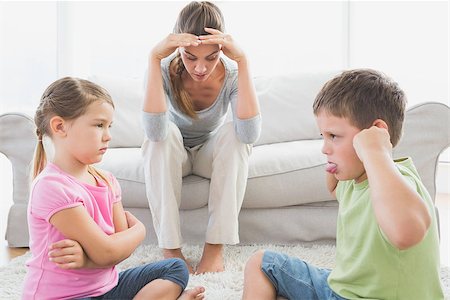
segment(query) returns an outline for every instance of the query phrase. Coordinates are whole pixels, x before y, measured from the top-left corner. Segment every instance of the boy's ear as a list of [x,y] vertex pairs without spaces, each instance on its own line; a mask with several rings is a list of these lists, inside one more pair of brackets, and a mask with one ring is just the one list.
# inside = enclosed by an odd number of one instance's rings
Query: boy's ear
[[58,116],[55,116],[51,118],[49,123],[52,136],[65,136],[66,134],[67,124],[64,119]]
[[372,126],[375,126],[379,128],[384,128],[384,129],[388,130],[388,126],[386,122],[384,120],[380,119],[376,119],[372,124]]

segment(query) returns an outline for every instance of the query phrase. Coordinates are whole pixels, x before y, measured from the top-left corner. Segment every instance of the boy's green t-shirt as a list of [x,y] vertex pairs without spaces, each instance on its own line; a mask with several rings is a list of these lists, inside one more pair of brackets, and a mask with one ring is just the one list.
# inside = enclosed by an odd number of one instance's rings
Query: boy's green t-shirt
[[421,180],[410,158],[395,161],[397,168],[408,182],[419,194],[425,202],[432,217],[432,222],[423,240],[415,246],[405,250],[399,250],[390,243],[382,232],[376,220],[370,199],[370,188],[367,180],[357,184],[352,180],[339,182],[337,187],[336,194],[339,204],[336,245],[336,266],[328,277],[328,282],[332,290],[346,299],[403,299],[407,300],[420,299],[444,299],[443,292],[440,283],[439,271],[440,267],[439,256],[439,242],[436,217],[433,203]]

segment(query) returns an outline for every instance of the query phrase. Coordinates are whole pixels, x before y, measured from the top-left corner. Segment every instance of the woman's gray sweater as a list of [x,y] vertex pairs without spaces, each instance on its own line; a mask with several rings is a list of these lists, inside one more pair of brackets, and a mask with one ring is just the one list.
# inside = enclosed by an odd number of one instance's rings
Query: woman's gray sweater
[[164,140],[167,136],[169,120],[173,122],[180,130],[183,137],[184,145],[188,147],[193,147],[197,145],[202,144],[219,129],[225,121],[230,102],[233,115],[233,122],[237,137],[242,142],[248,144],[252,144],[258,139],[261,129],[261,118],[260,114],[249,119],[239,119],[236,115],[236,106],[238,90],[238,69],[234,62],[222,55],[220,58],[225,68],[225,77],[223,85],[214,103],[209,107],[203,110],[197,112],[198,119],[194,119],[186,115],[180,111],[174,99],[170,79],[170,73],[169,68],[171,61],[175,58],[176,52],[161,61],[161,67],[164,91],[166,96],[168,111],[160,113],[153,113],[143,112],[143,124],[146,135],[151,141],[159,141]]

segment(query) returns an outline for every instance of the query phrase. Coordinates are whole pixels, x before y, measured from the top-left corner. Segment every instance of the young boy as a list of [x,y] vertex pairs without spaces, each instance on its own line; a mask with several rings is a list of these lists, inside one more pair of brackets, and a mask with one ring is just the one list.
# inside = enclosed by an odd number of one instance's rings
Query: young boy
[[299,259],[270,251],[259,251],[246,262],[243,299],[274,299],[278,296],[295,299],[444,299],[439,277],[439,243],[436,219],[433,203],[421,180],[410,158],[392,160],[392,148],[400,139],[406,101],[405,95],[395,82],[375,70],[361,69],[345,72],[326,83],[316,98],[313,107],[317,123],[324,140],[322,151],[327,157],[327,187],[339,202],[336,244],[336,266],[332,271],[315,267]]

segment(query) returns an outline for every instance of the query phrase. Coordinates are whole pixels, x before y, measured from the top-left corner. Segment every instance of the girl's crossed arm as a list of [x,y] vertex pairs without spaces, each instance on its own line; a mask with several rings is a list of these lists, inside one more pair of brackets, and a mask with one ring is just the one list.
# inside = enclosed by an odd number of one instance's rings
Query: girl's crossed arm
[[116,229],[116,234],[108,235],[104,232],[99,227],[89,215],[83,206],[79,206],[62,210],[54,214],[50,219],[50,223],[54,226],[66,237],[79,243],[88,257],[88,261],[85,261],[84,267],[105,267],[115,265],[130,256],[135,249],[145,237],[145,227],[140,221],[129,212],[125,212],[121,217],[120,211],[124,212],[121,202],[117,202],[114,206],[114,222]]

